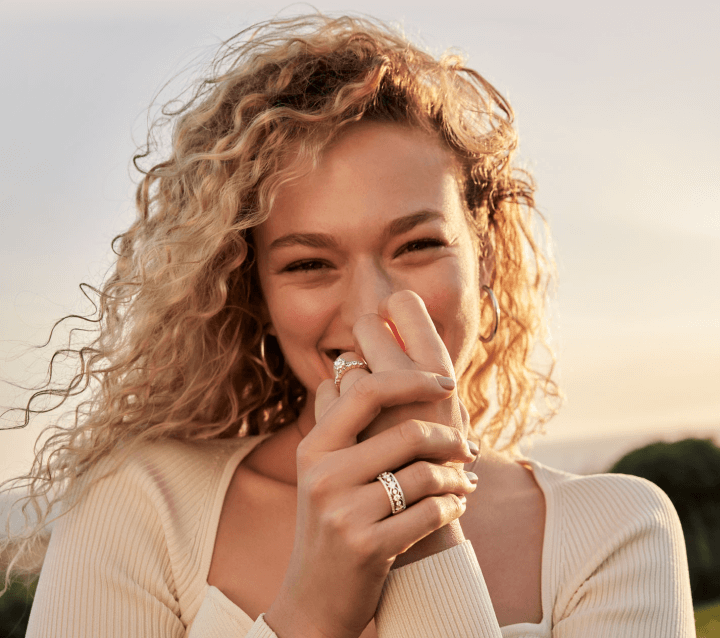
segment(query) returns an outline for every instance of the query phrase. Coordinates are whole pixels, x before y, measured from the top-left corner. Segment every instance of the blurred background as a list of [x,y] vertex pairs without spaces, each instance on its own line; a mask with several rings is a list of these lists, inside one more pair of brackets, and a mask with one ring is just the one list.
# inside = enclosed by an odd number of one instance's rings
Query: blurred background
[[[710,0],[664,1],[609,0],[591,4],[557,0],[534,2],[366,0],[362,3],[319,1],[312,6],[326,12],[358,11],[401,24],[410,37],[436,54],[453,47],[508,98],[516,112],[522,164],[537,178],[539,207],[550,224],[560,279],[552,307],[553,344],[558,354],[558,379],[568,398],[562,411],[524,451],[546,464],[577,473],[607,471],[622,456],[649,443],[720,437],[720,141],[719,5]],[[33,349],[47,340],[52,322],[69,313],[87,314],[93,310],[78,288],[79,282],[100,283],[111,262],[110,241],[133,220],[133,185],[137,178],[129,159],[144,138],[148,104],[168,81],[160,100],[174,96],[187,84],[186,66],[207,60],[223,38],[278,12],[291,14],[312,10],[311,5],[244,1],[98,0],[86,1],[0,0],[0,120],[4,124],[0,152],[0,407],[18,405],[29,395],[20,388],[42,381],[51,351]],[[24,471],[31,461],[33,444],[46,420],[39,417],[28,429],[0,432],[0,481]],[[14,426],[17,416],[7,415],[0,427]],[[52,344],[62,345],[63,333]]]

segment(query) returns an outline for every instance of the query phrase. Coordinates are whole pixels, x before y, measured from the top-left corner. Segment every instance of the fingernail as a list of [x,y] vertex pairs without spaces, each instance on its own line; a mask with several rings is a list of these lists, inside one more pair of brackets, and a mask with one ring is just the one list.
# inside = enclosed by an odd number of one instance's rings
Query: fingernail
[[465,495],[460,495],[462,496],[459,496],[460,503],[463,505],[466,505],[467,501],[467,499]]
[[449,377],[440,376],[436,376],[436,379],[440,386],[447,390],[451,390],[455,388],[456,384],[454,379]]
[[475,486],[478,482],[478,476],[474,473],[466,470],[465,474],[469,481]]
[[471,440],[467,440],[468,447],[472,455],[476,456],[479,454],[480,450],[479,446],[473,441]]

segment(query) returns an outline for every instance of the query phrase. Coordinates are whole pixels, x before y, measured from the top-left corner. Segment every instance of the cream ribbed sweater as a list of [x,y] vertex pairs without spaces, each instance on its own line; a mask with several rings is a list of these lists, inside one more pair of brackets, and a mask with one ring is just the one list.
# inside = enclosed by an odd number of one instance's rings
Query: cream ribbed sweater
[[[186,636],[190,638],[275,637],[261,617],[254,621],[206,581],[225,492],[237,465],[262,437],[197,443],[169,442],[151,444],[116,473],[92,486],[85,499],[55,524],[31,614],[27,638],[165,638]],[[650,638],[695,636],[686,557],[681,528],[672,504],[660,490],[644,480],[620,475],[573,476],[530,462],[545,497],[547,509],[542,565],[542,621],[499,628],[477,559],[469,542],[390,573],[375,617],[380,638],[480,637],[507,638]]]

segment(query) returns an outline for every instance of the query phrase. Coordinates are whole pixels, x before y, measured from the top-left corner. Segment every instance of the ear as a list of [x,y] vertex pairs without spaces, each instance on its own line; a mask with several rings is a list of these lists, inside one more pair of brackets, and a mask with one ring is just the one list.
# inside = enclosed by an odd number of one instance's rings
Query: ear
[[263,308],[261,312],[261,319],[264,333],[277,337],[277,333],[271,320],[270,315],[266,307],[265,308],[263,304]]
[[260,318],[261,324],[264,332],[273,336],[277,337],[276,331],[273,325],[269,311],[266,303],[264,299],[262,299],[260,313]]

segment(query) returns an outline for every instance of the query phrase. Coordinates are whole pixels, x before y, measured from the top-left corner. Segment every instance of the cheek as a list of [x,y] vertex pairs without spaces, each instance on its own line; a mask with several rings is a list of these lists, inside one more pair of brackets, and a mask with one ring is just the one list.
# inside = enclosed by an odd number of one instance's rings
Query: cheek
[[423,281],[421,286],[415,290],[423,299],[430,315],[454,362],[469,347],[475,344],[471,336],[476,334],[479,321],[477,282],[475,278],[457,268],[446,270],[431,279]]
[[436,323],[439,322],[445,323],[457,312],[462,301],[462,288],[456,284],[458,283],[450,278],[440,278],[440,280],[424,282],[420,295],[423,299],[430,315]]
[[328,376],[326,364],[317,349],[318,343],[326,333],[328,322],[328,305],[316,295],[301,291],[278,290],[271,293],[267,298],[268,307],[275,334],[286,361],[298,379],[312,395],[320,382]]
[[327,303],[326,295],[313,293],[306,291],[292,290],[288,289],[271,290],[266,297],[271,320],[278,338],[287,355],[292,356],[291,351],[298,347],[310,343],[314,345],[324,329],[328,316],[331,311],[332,305]]

